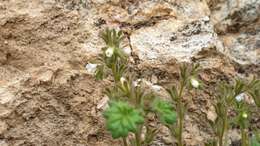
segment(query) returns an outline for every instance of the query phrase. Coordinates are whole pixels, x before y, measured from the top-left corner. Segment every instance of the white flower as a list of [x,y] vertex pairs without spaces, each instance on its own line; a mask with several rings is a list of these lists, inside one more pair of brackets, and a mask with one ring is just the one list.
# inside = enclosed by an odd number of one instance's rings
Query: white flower
[[126,81],[126,80],[123,76],[122,78],[121,76],[120,81],[123,86],[124,84]]
[[235,97],[236,101],[241,102],[243,99],[244,101],[244,99],[246,95],[245,93],[242,93],[240,94]]
[[112,57],[112,56],[114,52],[114,48],[109,47],[105,52],[106,56],[108,57]]
[[198,88],[199,86],[199,81],[194,78],[191,78],[190,82],[191,84],[194,88]]
[[246,112],[245,111],[242,115],[242,117],[246,119],[248,116]]
[[91,74],[95,74],[97,68],[97,64],[88,63],[85,67],[88,73]]

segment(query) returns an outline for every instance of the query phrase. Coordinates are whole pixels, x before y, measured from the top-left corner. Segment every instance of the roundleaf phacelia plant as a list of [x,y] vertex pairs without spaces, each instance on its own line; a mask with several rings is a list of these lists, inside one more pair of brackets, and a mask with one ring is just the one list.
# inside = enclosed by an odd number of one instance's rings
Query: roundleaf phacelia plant
[[157,114],[158,112],[158,117],[159,117],[161,122],[166,125],[171,125],[175,123],[177,119],[177,115],[175,111],[174,113],[174,109],[173,107],[169,102],[161,100],[155,100],[153,106],[154,109]]
[[250,146],[260,146],[260,131],[259,128],[257,132],[256,130],[252,137],[250,141]]
[[[218,92],[217,98],[217,102],[214,106],[217,114],[217,119],[214,121],[209,121],[211,125],[216,136],[216,137],[213,141],[214,144],[219,146],[223,146],[227,145],[227,131],[229,130],[230,126],[232,123],[238,126],[239,126],[241,135],[241,145],[244,146],[249,146],[249,137],[248,130],[250,118],[250,111],[248,103],[246,103],[245,98],[251,96],[254,100],[255,98],[255,102],[257,105],[257,99],[260,97],[258,93],[258,90],[260,90],[260,80],[253,79],[251,82],[247,83],[244,81],[240,80],[236,80],[234,84],[229,84],[225,82],[220,83],[218,87],[217,94]],[[231,110],[235,111],[236,115],[233,121],[229,114]]]
[[186,105],[183,101],[183,97],[185,94],[186,93],[193,88],[200,88],[201,86],[200,81],[199,83],[198,77],[199,65],[194,65],[190,67],[189,67],[185,64],[184,64],[180,67],[180,71],[179,73],[180,79],[179,84],[172,86],[172,88],[167,89],[168,92],[170,96],[176,107],[177,117],[178,117],[177,122],[177,124],[173,125],[167,125],[167,126],[170,130],[173,136],[177,138],[177,140],[178,146],[182,146],[184,145],[183,140],[184,117],[185,117],[186,109],[187,109]]
[[[191,90],[195,91],[202,88],[202,84],[198,77],[199,65],[189,65],[185,64],[181,65],[178,76],[179,82],[166,90],[171,98],[171,101],[164,100],[155,93],[161,91],[161,86],[155,85],[151,85],[151,89],[144,88],[142,80],[137,78],[132,69],[129,68],[129,62],[128,55],[122,50],[121,42],[124,38],[123,32],[112,29],[107,29],[101,33],[101,37],[106,45],[102,50],[94,64],[88,64],[86,67],[89,72],[95,75],[97,79],[107,78],[111,79],[111,86],[107,87],[104,92],[109,99],[108,105],[103,114],[106,121],[106,125],[107,129],[115,140],[121,137],[123,146],[149,146],[158,132],[159,125],[155,125],[151,126],[150,115],[154,115],[154,120],[167,127],[172,135],[177,141],[177,146],[184,146],[183,134],[185,122],[185,117],[187,110],[187,103],[183,97],[191,96]],[[214,137],[211,142],[205,145],[212,146],[227,146],[227,132],[230,128],[230,124],[234,124],[241,129],[242,146],[254,146],[260,143],[255,137],[249,138],[249,126],[251,115],[250,107],[245,101],[247,96],[252,97],[259,108],[260,106],[260,80],[254,79],[248,83],[237,79],[234,85],[223,82],[219,85],[216,94],[216,102],[214,106],[217,117],[214,121],[209,121],[213,129]],[[232,109],[235,113],[234,119],[229,117],[229,113]]]
[[108,129],[111,133],[113,138],[118,138],[123,137],[123,138],[127,137],[129,132],[136,132],[138,127],[138,125],[142,124],[144,121],[143,117],[140,111],[139,111],[133,107],[131,107],[128,103],[120,101],[111,101],[109,104],[109,108],[108,108],[104,111],[104,115],[107,120],[107,127]]
[[148,114],[151,113],[158,115],[159,119],[162,122],[168,124],[173,124],[176,120],[176,114],[173,107],[169,102],[163,101],[158,97],[151,91],[145,90],[141,85],[139,79],[135,79],[133,74],[128,67],[128,57],[121,48],[120,44],[123,38],[123,33],[119,31],[107,29],[101,34],[101,37],[104,41],[106,43],[106,47],[102,48],[102,52],[99,56],[96,68],[95,74],[97,79],[102,79],[105,77],[113,77],[113,82],[112,86],[105,89],[105,94],[109,97],[109,101],[108,108],[104,112],[104,117],[106,120],[106,125],[107,129],[111,134],[114,139],[121,138],[124,146],[148,146],[153,140],[158,131],[157,129],[150,126],[148,118]]

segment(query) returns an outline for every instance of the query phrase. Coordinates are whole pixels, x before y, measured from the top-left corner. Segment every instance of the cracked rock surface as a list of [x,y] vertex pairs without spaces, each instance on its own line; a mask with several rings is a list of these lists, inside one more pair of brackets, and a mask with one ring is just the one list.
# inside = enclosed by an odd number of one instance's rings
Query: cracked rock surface
[[[195,99],[185,98],[189,104],[188,114],[186,120],[184,140],[188,146],[204,145],[205,140],[211,137],[211,130],[203,118],[214,119],[215,115],[212,105],[214,101],[213,90],[218,80],[229,80],[237,76],[248,78],[254,75],[260,78],[260,22],[259,17],[260,0],[114,0],[0,0],[0,146],[115,146],[120,145],[120,141],[112,139],[110,135],[106,130],[102,113],[103,107],[107,99],[102,92],[104,87],[108,86],[111,82],[107,79],[103,81],[97,81],[85,69],[86,64],[96,59],[97,55],[104,45],[98,34],[107,27],[111,27],[123,30],[126,37],[122,46],[129,54],[138,75],[152,85],[156,84],[161,95],[166,96],[164,88],[171,83],[177,82],[178,78],[176,74],[180,62],[198,63],[203,67],[199,77],[205,82],[205,90],[194,94]],[[153,142],[152,146],[163,146],[172,145],[175,141],[169,137],[165,127],[160,127],[160,133]],[[258,115],[254,126],[260,128]],[[230,131],[230,137],[237,135],[237,131]]]

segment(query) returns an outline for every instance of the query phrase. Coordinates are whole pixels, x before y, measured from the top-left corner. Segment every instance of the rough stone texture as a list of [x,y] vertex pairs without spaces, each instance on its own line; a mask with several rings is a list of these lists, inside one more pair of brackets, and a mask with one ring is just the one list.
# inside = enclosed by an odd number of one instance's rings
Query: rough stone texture
[[214,6],[212,9],[211,21],[214,25],[217,33],[220,33],[220,37],[223,41],[227,50],[227,54],[230,58],[236,62],[241,65],[259,65],[259,49],[260,51],[259,40],[260,36],[259,35],[259,30],[260,18],[259,20],[260,12],[260,1],[256,0],[228,0],[226,1],[222,1]]
[[260,10],[260,4],[259,0],[224,0],[226,1],[222,1],[214,6],[213,9],[211,17],[212,17],[212,21],[215,25],[216,30],[223,33],[228,31],[235,31],[235,32],[241,28],[241,27],[245,27],[259,20]]
[[221,37],[226,47],[229,48],[229,54],[231,58],[232,59],[242,65],[253,64],[258,65],[256,64],[260,64],[260,31],[258,32],[255,33],[257,34],[248,34],[244,33],[238,34],[229,34]]
[[[244,77],[255,75],[260,76],[259,32],[259,1],[255,0],[201,0],[121,0],[83,0],[0,0],[0,137],[1,135],[0,146],[29,146],[33,145],[46,146],[98,146],[119,145],[119,141],[113,140],[105,129],[101,111],[105,108],[107,98],[102,94],[102,89],[110,84],[110,80],[96,81],[85,69],[86,64],[94,60],[104,43],[99,37],[99,32],[106,27],[113,27],[122,29],[126,35],[123,46],[131,55],[136,72],[157,90],[160,86],[160,95],[166,95],[164,88],[168,84],[177,82],[178,77],[176,74],[179,63],[184,61],[200,63],[202,67],[200,77],[205,83],[205,90],[194,95],[194,100],[185,96],[185,100],[189,105],[189,113],[186,118],[185,133],[185,141],[188,145],[203,145],[203,142],[211,136],[209,127],[203,118],[214,119],[214,112],[212,108],[213,97],[212,93],[216,83],[219,79],[228,80],[238,74]],[[171,144],[175,141],[164,136],[168,133],[161,129],[161,133],[153,143],[154,146]],[[240,2],[237,6],[235,1]]]
[[141,29],[134,32],[131,36],[131,43],[134,51],[142,62],[142,63],[146,63],[154,65],[163,64],[167,63],[173,59],[175,59],[181,62],[184,61],[189,61],[201,51],[209,48],[213,48],[217,46],[218,40],[217,35],[214,33],[213,28],[209,21],[208,17],[206,17],[201,19],[195,20],[190,19],[189,21],[181,21],[174,19],[165,20],[152,27]]

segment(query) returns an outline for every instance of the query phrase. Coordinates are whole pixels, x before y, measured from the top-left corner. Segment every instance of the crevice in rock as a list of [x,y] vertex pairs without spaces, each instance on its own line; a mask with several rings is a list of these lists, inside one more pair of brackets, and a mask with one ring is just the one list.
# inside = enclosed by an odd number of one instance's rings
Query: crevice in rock
[[132,30],[136,30],[146,27],[150,27],[155,25],[161,21],[170,19],[171,18],[177,18],[174,16],[170,15],[166,15],[164,16],[153,16],[148,20],[136,23],[136,24],[125,23],[121,23],[120,26],[122,28],[130,28]]

